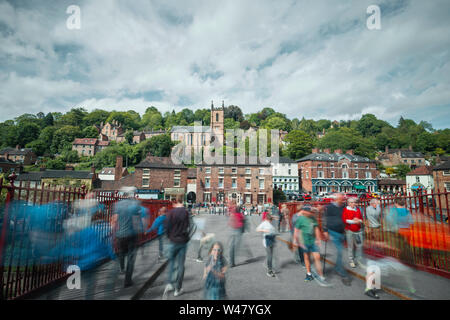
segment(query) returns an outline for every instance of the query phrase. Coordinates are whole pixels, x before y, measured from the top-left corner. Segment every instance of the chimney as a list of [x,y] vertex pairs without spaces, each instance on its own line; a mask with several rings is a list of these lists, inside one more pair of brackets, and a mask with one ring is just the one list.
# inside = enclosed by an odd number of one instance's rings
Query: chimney
[[329,154],[330,154],[331,150],[332,149],[326,148],[328,149],[324,149],[323,152]]
[[94,174],[95,174],[95,170],[96,170],[95,166],[91,166],[91,173]]
[[313,148],[312,151],[312,153],[318,153],[319,151],[319,149],[317,148]]
[[40,171],[45,171],[46,169],[45,165],[44,165],[40,167]]
[[117,156],[116,159],[115,174],[114,179],[115,181],[119,180],[122,176],[123,166],[123,157],[121,156]]
[[338,154],[342,154],[342,150],[340,149],[336,149],[335,151],[334,149],[334,153]]
[[351,150],[347,150],[346,152],[347,153],[345,154],[354,155],[354,153],[353,149],[349,149]]
[[69,165],[66,165],[65,168],[66,171],[74,171],[74,167]]

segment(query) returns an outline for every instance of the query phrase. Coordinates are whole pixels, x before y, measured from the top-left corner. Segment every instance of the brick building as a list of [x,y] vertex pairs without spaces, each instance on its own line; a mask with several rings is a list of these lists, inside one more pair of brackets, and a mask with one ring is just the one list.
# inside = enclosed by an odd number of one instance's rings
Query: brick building
[[98,152],[99,152],[108,146],[109,146],[109,141],[105,141],[94,138],[76,138],[72,144],[72,150],[73,150],[77,151],[79,156],[93,156]]
[[446,192],[444,191],[450,192],[450,160],[447,161],[442,163],[435,167],[434,166],[433,173],[434,184],[435,188],[434,190],[436,193],[439,189],[440,192]]
[[17,145],[16,148],[10,148],[10,147],[2,149],[0,152],[0,159],[8,160],[14,162],[14,163],[18,163],[26,165],[34,164],[36,162],[37,158],[36,154],[33,152],[31,148],[21,148]]
[[250,164],[247,157],[245,164],[236,164],[237,158],[231,163],[215,164],[208,164],[204,163],[197,165],[197,202],[205,203],[222,202],[228,199],[234,199],[237,203],[249,205],[264,204],[272,201],[273,192],[272,181],[272,172],[270,162],[262,163]]
[[401,164],[409,165],[413,170],[417,167],[422,166],[426,164],[424,156],[422,153],[413,151],[411,146],[407,149],[389,149],[386,145],[385,152],[380,154],[377,159],[383,166],[388,167],[392,167]]
[[116,141],[119,135],[122,135],[125,131],[121,124],[117,123],[119,122],[115,120],[110,123],[111,122],[107,122],[104,126],[102,121],[100,125],[101,126],[95,126],[99,132],[99,134],[104,137],[99,139],[103,140],[105,136],[108,138],[108,141]]
[[338,192],[345,192],[368,191],[372,192],[377,191],[377,183],[378,173],[375,161],[370,159],[353,154],[353,150],[348,150],[345,154],[339,149],[331,153],[329,148],[322,151],[318,149],[313,149],[311,154],[298,160],[298,165],[300,184],[300,189],[309,192],[315,193]]
[[[116,177],[114,181],[102,181],[101,187],[102,191],[113,191],[118,190],[124,186],[133,186],[137,188],[137,193],[140,198],[155,199],[161,198],[173,200],[177,197],[185,198],[187,182],[187,166],[174,164],[170,157],[156,157],[148,155],[145,159],[135,166],[135,172],[129,175]],[[123,160],[118,161],[115,168],[116,173],[123,172],[122,164]]]
[[8,173],[14,171],[17,173],[19,172],[20,173],[23,169],[22,165],[16,163],[6,159],[0,158],[0,173]]

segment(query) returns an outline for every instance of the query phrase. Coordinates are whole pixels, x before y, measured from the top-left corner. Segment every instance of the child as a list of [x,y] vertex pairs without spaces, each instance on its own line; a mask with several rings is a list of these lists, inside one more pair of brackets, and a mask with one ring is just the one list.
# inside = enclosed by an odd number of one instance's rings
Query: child
[[210,300],[220,300],[226,298],[225,281],[225,275],[227,268],[227,262],[223,255],[223,245],[219,242],[215,242],[211,247],[209,251],[209,256],[208,260],[205,265],[203,279],[206,279],[205,284],[205,299]]
[[149,233],[154,230],[157,230],[157,234],[159,242],[159,253],[158,260],[159,260],[163,259],[165,255],[164,252],[164,241],[165,229],[165,225],[164,225],[166,217],[167,209],[166,207],[162,207],[158,212],[158,216],[155,220],[152,225],[146,232],[146,234]]
[[[313,279],[317,281],[320,286],[329,286],[324,277],[323,276],[322,267],[320,261],[319,244],[320,246],[320,233],[317,222],[312,211],[315,210],[309,206],[304,206],[302,209],[302,216],[299,216],[295,224],[294,239],[294,245],[298,245],[303,249],[305,262],[307,273],[305,280],[307,282],[313,280]],[[313,257],[318,275],[318,277],[313,277],[311,273],[311,267],[309,253],[311,253]]]
[[276,231],[275,227],[272,225],[271,221],[273,220],[271,215],[267,213],[264,220],[256,229],[257,232],[263,232],[264,234],[263,240],[263,244],[266,249],[267,255],[267,270],[268,268],[267,276],[271,277],[275,277],[275,274],[272,269],[273,251],[275,241]]

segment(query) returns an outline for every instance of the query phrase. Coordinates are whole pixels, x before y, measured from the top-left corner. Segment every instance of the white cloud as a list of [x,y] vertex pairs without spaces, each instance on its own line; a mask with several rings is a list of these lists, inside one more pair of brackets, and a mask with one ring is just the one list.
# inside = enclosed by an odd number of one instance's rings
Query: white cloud
[[[368,0],[348,2],[323,1],[319,2],[299,1],[132,1],[80,1],[82,30],[68,30],[65,25],[67,3],[59,1],[57,6],[15,8],[7,3],[0,4],[0,19],[13,33],[0,33],[0,70],[4,67],[8,76],[2,76],[0,108],[7,110],[0,118],[6,120],[22,113],[24,103],[37,113],[42,108],[65,111],[74,105],[108,109],[133,106],[139,113],[151,104],[165,111],[176,107],[208,107],[211,99],[241,106],[245,113],[254,112],[264,107],[273,107],[291,117],[354,119],[368,112],[395,123],[401,114],[412,118],[425,108],[448,104],[450,88],[449,69],[449,4],[445,0],[434,3],[415,1],[405,2],[403,9],[392,12],[387,9],[381,12],[382,30],[371,31],[366,28],[366,7],[372,3]],[[161,102],[147,97],[148,92],[162,92]],[[24,60],[30,74],[16,70]],[[392,7],[393,2],[385,2],[384,8]],[[189,105],[181,105],[179,101],[190,101]],[[8,66],[3,61],[16,61]]]

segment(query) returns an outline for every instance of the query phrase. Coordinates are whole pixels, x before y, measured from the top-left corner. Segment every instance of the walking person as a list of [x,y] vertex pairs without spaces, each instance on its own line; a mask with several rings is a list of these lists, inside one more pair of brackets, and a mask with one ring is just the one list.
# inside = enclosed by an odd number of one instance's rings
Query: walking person
[[381,212],[380,201],[374,198],[370,200],[369,206],[366,209],[366,217],[368,222],[367,229],[367,236],[368,240],[375,241],[380,241],[381,237],[380,235],[381,229],[381,221],[380,223],[381,216]]
[[184,275],[185,263],[187,244],[189,240],[190,221],[188,212],[184,207],[181,199],[177,197],[174,207],[167,213],[166,224],[167,236],[170,242],[169,249],[169,268],[167,282],[163,295],[163,299],[167,299],[168,292],[174,290],[174,296],[180,296],[183,292],[182,286]]
[[267,255],[266,262],[267,272],[267,276],[271,277],[275,277],[275,274],[273,270],[273,253],[275,242],[275,238],[277,234],[275,227],[272,224],[272,215],[268,214],[265,219],[256,229],[257,232],[261,232],[264,234],[263,239],[263,245],[265,248]]
[[[229,225],[231,228],[232,232],[230,240],[229,258],[230,262],[230,267],[235,267],[235,258],[236,252],[240,246],[242,241],[243,234],[245,230],[245,217],[238,209],[234,200],[231,202],[230,209]],[[244,244],[250,258],[253,256],[249,248]]]
[[[320,259],[319,246],[320,248],[320,232],[316,218],[313,212],[314,208],[312,208],[308,205],[305,205],[302,209],[302,214],[296,221],[294,232],[294,245],[299,246],[303,249],[305,264],[307,272],[305,279],[305,283],[314,279],[322,286],[331,286],[326,280],[323,274]],[[313,258],[318,275],[314,278],[311,271],[310,253]]]
[[360,209],[356,205],[357,198],[353,197],[348,199],[348,206],[344,208],[343,213],[343,220],[345,224],[345,231],[347,243],[349,263],[350,267],[356,268],[356,263],[363,267],[362,258],[363,237],[362,226],[363,221],[362,216]]
[[161,207],[158,212],[158,216],[155,220],[152,225],[146,232],[146,233],[150,233],[152,231],[157,230],[157,234],[159,243],[159,251],[158,260],[162,260],[165,256],[164,251],[164,245],[165,227],[165,223],[167,208],[165,207]]
[[282,204],[280,215],[282,214],[285,227],[284,231],[290,231],[290,228],[291,230],[289,223],[290,219],[290,210],[288,209],[286,204]]
[[[305,264],[303,251],[302,247],[298,246],[294,246],[293,251],[294,249],[294,260],[298,263],[300,263],[303,268],[306,268]],[[297,205],[296,210],[297,208],[297,212],[293,215],[291,220],[292,224],[291,232],[292,240],[292,244],[294,241],[294,231],[296,222],[299,217],[302,216],[302,205]],[[285,204],[283,206],[287,207]]]
[[206,279],[205,284],[204,292],[204,296],[206,300],[222,300],[226,298],[225,279],[225,274],[227,270],[228,266],[227,262],[223,254],[223,245],[219,242],[214,242],[210,249],[208,253],[208,259],[205,265],[203,276],[203,279]]
[[[115,205],[111,223],[113,232],[115,236],[118,249],[118,257],[121,273],[125,272],[125,280],[124,287],[128,287],[133,285],[132,279],[137,249],[138,237],[143,231],[142,218],[143,214],[142,209],[138,200],[134,199],[134,196],[136,189],[135,187],[124,187],[120,190],[124,195],[125,199],[121,200]],[[125,270],[125,257],[127,261],[126,268]]]
[[335,267],[334,269],[343,279],[344,284],[349,285],[349,277],[347,272],[343,266],[342,258],[343,244],[345,236],[345,226],[342,217],[343,211],[345,207],[345,197],[341,192],[335,195],[335,200],[325,208],[324,216],[325,220],[323,226],[324,235],[325,241],[331,240],[335,246],[337,251],[337,255]]

